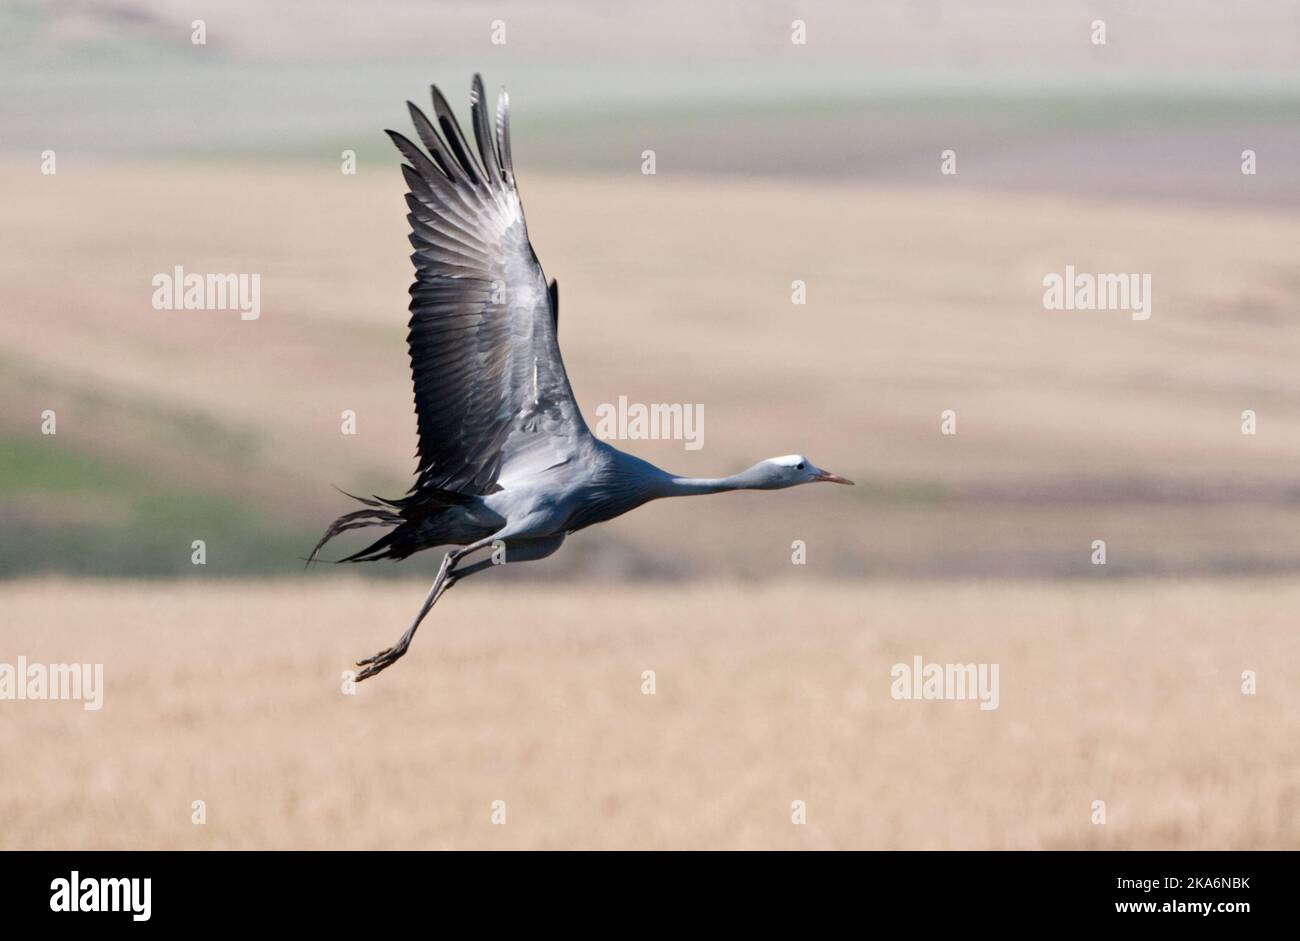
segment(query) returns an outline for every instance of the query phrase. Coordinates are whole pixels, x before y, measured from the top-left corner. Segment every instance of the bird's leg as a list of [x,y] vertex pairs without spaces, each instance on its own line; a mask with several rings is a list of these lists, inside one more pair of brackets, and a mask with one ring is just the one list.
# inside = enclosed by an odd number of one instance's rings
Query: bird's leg
[[356,665],[364,668],[357,676],[358,682],[375,675],[394,663],[405,654],[419,626],[445,588],[446,581],[454,562],[454,552],[449,552],[445,557],[430,590],[410,626],[400,639],[397,644],[371,657],[358,661]]
[[491,539],[447,553],[425,600],[410,626],[395,645],[371,657],[358,661],[356,665],[364,668],[356,677],[358,682],[375,675],[393,664],[405,654],[420,624],[445,591],[460,578],[479,570],[483,564],[472,566],[465,572],[457,572],[456,567],[460,560],[470,553],[486,545],[491,545]]

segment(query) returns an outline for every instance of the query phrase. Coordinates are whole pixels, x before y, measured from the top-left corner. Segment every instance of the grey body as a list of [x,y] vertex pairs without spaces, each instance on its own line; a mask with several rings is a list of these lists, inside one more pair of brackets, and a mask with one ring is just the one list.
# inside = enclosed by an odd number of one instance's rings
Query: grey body
[[563,536],[626,513],[657,497],[669,495],[671,477],[651,464],[595,439],[589,439],[573,458],[533,473],[501,479],[502,490],[481,498],[486,509],[509,520],[504,532],[507,537]]
[[[357,528],[381,527],[385,535],[341,561],[401,559],[428,548],[452,545],[420,610],[399,644],[359,663],[361,680],[380,672],[403,655],[422,619],[445,591],[460,580],[496,564],[537,560],[558,550],[568,534],[611,519],[654,499],[738,490],[778,489],[815,481],[850,483],[797,455],[769,459],[731,477],[704,479],[678,477],[593,437],[574,399],[558,346],[558,287],[548,282],[529,241],[513,172],[507,96],[501,92],[493,130],[480,78],[476,75],[470,95],[477,160],[440,91],[432,89],[436,126],[414,104],[407,103],[424,150],[397,132],[388,132],[403,155],[416,280],[411,287],[409,347],[419,436],[417,481],[403,498],[358,498],[366,507],[343,515],[330,526],[311,556],[336,535]],[[471,562],[472,554],[491,548],[492,556]]]

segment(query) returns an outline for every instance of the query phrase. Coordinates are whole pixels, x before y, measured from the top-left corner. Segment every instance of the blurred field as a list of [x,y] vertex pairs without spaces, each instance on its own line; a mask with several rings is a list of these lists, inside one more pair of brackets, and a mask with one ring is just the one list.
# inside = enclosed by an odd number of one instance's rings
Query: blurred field
[[[535,246],[562,289],[561,341],[583,411],[618,400],[704,404],[704,449],[686,452],[680,442],[625,441],[630,450],[684,474],[731,473],[763,457],[800,451],[860,486],[662,503],[575,539],[558,560],[562,573],[662,576],[767,575],[799,538],[811,546],[810,565],[820,573],[1091,575],[1090,542],[1107,539],[1112,572],[1291,571],[1300,568],[1300,323],[1292,316],[1300,297],[1300,213],[1209,205],[1183,206],[896,185],[628,175],[575,178],[528,174],[521,181]],[[190,572],[190,541],[208,540],[210,572],[290,572],[324,524],[347,505],[332,488],[393,494],[406,488],[415,434],[404,337],[409,266],[399,176],[390,160],[346,178],[332,166],[76,164],[15,191],[6,208],[16,237],[0,258],[0,390],[9,406],[0,413],[0,568],[10,573],[49,569],[100,574]],[[193,271],[260,271],[262,319],[242,323],[236,313],[152,310],[150,278],[178,263]],[[1122,312],[1044,311],[1041,278],[1069,264],[1082,271],[1151,271],[1155,313],[1143,324]],[[58,436],[36,434],[45,408],[58,412]],[[958,435],[938,434],[943,409],[957,411]],[[340,435],[341,410],[356,410],[359,434]],[[791,305],[790,282],[807,281],[808,305]],[[1258,412],[1259,434],[1242,436],[1240,413]],[[4,177],[35,172],[9,162]]]
[[[392,642],[422,592],[419,584],[307,580],[255,583],[21,581],[0,586],[6,650],[38,662],[103,661],[107,689],[101,712],[85,712],[79,703],[16,702],[0,705],[1,848],[1081,848],[1296,848],[1300,843],[1300,670],[1294,642],[1300,587],[1295,580],[1085,583],[835,583],[787,578],[773,584],[551,588],[471,582],[448,595],[403,662],[350,697],[340,693],[340,673],[351,660]],[[973,702],[905,702],[889,697],[889,667],[917,655],[936,661],[1000,663],[1001,707],[982,713]],[[1238,691],[1244,668],[1259,672],[1256,697]],[[1091,801],[1107,801],[1107,825],[1089,824]],[[791,800],[807,801],[807,825],[790,824]],[[507,801],[506,826],[488,822],[493,800]],[[207,825],[190,823],[192,801],[207,802]],[[656,670],[657,694],[640,693],[643,670]]]
[[[548,273],[562,283],[561,343],[584,411],[619,399],[703,405],[704,449],[632,440],[626,448],[684,474],[719,475],[795,450],[860,483],[853,492],[823,488],[657,505],[571,541],[552,569],[556,577],[765,578],[802,539],[817,575],[1092,577],[1091,541],[1108,541],[1108,575],[1300,572],[1300,321],[1300,63],[1296,11],[1282,4],[1155,2],[1098,11],[1093,3],[822,2],[807,10],[781,3],[499,4],[498,8],[392,0],[361,12],[346,3],[227,3],[209,16],[209,44],[190,43],[190,14],[155,0],[0,1],[0,203],[0,578],[52,572],[102,576],[192,574],[191,541],[206,540],[209,575],[286,575],[345,502],[330,486],[395,495],[408,485],[415,440],[404,336],[410,271],[398,160],[380,129],[408,126],[402,101],[439,82],[463,116],[470,73],[511,87],[518,171],[533,240]],[[264,314],[249,324],[228,313],[153,311],[150,278],[174,268],[261,274]],[[1041,280],[1064,268],[1152,274],[1154,317],[1136,324],[1121,312],[1045,312]],[[1107,46],[1093,46],[1085,28],[1100,13],[1111,28]],[[497,16],[510,27],[506,45],[492,45],[488,25]],[[938,434],[943,409],[958,413],[958,436]],[[793,18],[807,21],[808,46],[788,42]],[[938,174],[940,152],[957,152],[957,176]],[[45,409],[58,413],[58,436],[37,433]],[[342,410],[357,412],[358,435],[339,434]],[[357,176],[338,172],[343,149],[358,154]],[[1239,172],[1244,148],[1258,151],[1258,174]],[[642,149],[657,151],[657,175],[640,174]],[[1240,434],[1242,410],[1258,413],[1258,435]],[[56,151],[58,174],[42,176],[38,156]],[[790,304],[793,280],[807,282],[807,306]]]

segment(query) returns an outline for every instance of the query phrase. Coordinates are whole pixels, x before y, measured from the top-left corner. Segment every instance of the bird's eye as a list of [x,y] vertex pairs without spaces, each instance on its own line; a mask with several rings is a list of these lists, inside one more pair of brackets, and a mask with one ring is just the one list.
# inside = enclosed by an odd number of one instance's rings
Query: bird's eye
[[801,470],[805,469],[804,468],[804,464],[803,463],[799,463],[796,465],[796,469]]

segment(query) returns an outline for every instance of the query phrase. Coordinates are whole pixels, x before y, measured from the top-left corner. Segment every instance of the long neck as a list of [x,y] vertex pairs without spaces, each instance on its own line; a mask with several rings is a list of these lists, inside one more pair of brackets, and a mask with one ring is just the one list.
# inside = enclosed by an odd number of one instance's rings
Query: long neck
[[619,490],[633,490],[640,494],[640,501],[669,497],[716,493],[747,489],[764,489],[761,465],[756,465],[738,474],[720,478],[702,478],[682,477],[666,471],[646,461],[603,442],[598,443]]
[[664,485],[666,496],[684,496],[716,493],[756,488],[760,481],[752,474],[753,468],[750,470],[726,477],[718,478],[703,478],[681,477],[670,475]]

